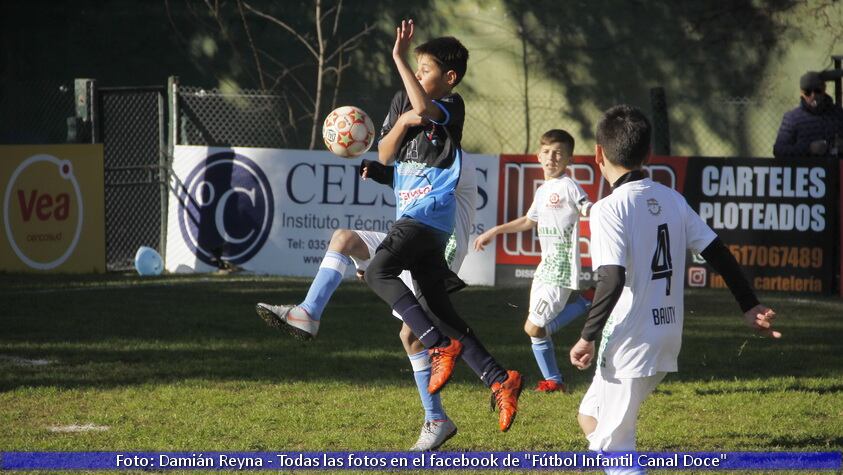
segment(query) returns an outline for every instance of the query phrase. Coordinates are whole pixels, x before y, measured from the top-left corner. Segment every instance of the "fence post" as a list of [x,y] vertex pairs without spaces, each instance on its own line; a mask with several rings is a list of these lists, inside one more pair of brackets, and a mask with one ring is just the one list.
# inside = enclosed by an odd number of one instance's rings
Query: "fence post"
[[650,99],[652,111],[652,120],[654,137],[653,138],[653,152],[655,155],[668,156],[671,154],[670,149],[670,134],[665,91],[663,87],[655,87],[650,89]]
[[99,128],[95,121],[98,117],[96,109],[96,80],[87,78],[78,78],[74,80],[74,94],[75,116],[67,118],[67,134],[66,141],[70,143],[96,143],[97,141]]
[[168,155],[171,159],[174,152],[174,148],[178,143],[179,118],[178,101],[178,94],[179,80],[178,76],[169,76],[167,83],[167,92],[169,111],[169,126]]
[[[834,80],[835,88],[835,102],[839,107],[841,104],[841,99],[843,99],[843,87],[841,87],[841,77],[839,76]],[[843,61],[843,55],[832,55],[832,58],[835,70],[841,70],[841,61]]]
[[179,121],[178,100],[178,76],[168,76],[167,83],[166,97],[168,116],[168,120],[163,117],[165,107],[159,109],[162,116],[160,120],[162,125],[161,130],[166,130],[166,141],[166,154],[162,153],[160,164],[162,176],[161,197],[161,232],[160,239],[161,245],[160,254],[166,263],[166,246],[168,227],[168,206],[170,183],[170,176],[174,155],[174,149],[178,142]]

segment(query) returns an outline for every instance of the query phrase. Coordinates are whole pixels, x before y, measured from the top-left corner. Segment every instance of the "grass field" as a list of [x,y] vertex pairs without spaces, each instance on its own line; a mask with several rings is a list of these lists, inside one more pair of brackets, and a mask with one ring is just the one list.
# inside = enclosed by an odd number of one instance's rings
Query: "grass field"
[[[408,361],[397,338],[399,324],[368,288],[357,282],[343,283],[324,315],[318,340],[304,344],[265,327],[252,310],[256,301],[298,303],[309,284],[303,279],[244,276],[188,276],[148,278],[126,275],[90,276],[0,276],[0,451],[59,451],[164,450],[171,451],[404,450],[414,443],[423,418]],[[777,310],[783,338],[779,342],[755,337],[743,326],[736,304],[726,291],[687,291],[686,326],[679,373],[670,375],[643,407],[639,427],[639,450],[722,451],[840,451],[843,443],[843,300],[783,294],[762,294],[762,300]],[[442,448],[455,451],[482,450],[579,451],[587,448],[575,422],[576,409],[593,372],[576,372],[567,362],[567,352],[583,325],[581,319],[555,336],[559,360],[571,394],[539,394],[529,390],[522,395],[518,420],[506,435],[497,430],[497,416],[489,411],[488,392],[463,364],[442,396],[446,408],[459,427],[459,434]],[[522,328],[528,290],[476,287],[460,292],[454,301],[500,362],[525,373],[530,389],[540,376]],[[92,424],[97,431],[54,432],[59,426]]]

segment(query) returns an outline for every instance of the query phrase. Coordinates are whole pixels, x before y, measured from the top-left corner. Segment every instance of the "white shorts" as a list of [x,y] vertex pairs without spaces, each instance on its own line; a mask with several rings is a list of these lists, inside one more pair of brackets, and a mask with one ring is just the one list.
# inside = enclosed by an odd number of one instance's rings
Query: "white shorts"
[[528,320],[536,326],[543,328],[559,314],[566,305],[570,295],[574,291],[571,289],[547,284],[534,279],[531,287]]
[[641,405],[665,376],[666,372],[659,372],[652,376],[633,378],[604,379],[600,374],[596,374],[579,407],[579,413],[597,419],[596,429],[588,437],[590,450],[601,451],[634,451],[636,444],[636,431],[638,414]]
[[[361,260],[351,256],[351,258],[355,264],[357,271],[365,271],[369,264],[377,249],[387,234],[379,232],[362,230],[353,230],[367,246],[369,254],[369,258],[365,260]],[[430,315],[432,315],[416,284],[413,280],[410,272],[405,270],[399,276],[404,283],[416,296],[425,311]],[[403,320],[394,310],[392,315],[401,320]]]
[[361,260],[352,256],[351,258],[354,262],[357,270],[361,271],[365,271],[369,264],[371,259],[374,255],[376,250],[384,239],[387,234],[379,232],[360,230],[353,230],[368,248],[369,258],[365,260]]

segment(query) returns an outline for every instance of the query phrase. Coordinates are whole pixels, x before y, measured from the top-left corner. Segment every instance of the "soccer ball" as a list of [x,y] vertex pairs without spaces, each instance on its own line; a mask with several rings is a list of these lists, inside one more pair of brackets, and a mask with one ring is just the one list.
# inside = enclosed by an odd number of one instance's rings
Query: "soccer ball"
[[374,141],[375,129],[372,121],[364,111],[354,106],[342,106],[329,113],[324,122],[322,132],[324,142],[328,150],[337,155],[344,158],[354,158],[368,151]]

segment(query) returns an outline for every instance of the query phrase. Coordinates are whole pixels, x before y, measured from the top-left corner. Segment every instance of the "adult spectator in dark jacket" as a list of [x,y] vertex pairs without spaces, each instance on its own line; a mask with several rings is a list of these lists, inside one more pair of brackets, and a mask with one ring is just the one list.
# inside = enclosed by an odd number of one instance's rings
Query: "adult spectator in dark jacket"
[[774,157],[797,156],[820,156],[843,155],[843,110],[839,104],[834,104],[830,96],[825,93],[825,82],[819,72],[808,72],[800,78],[801,95],[799,107],[784,113],[773,150]]

